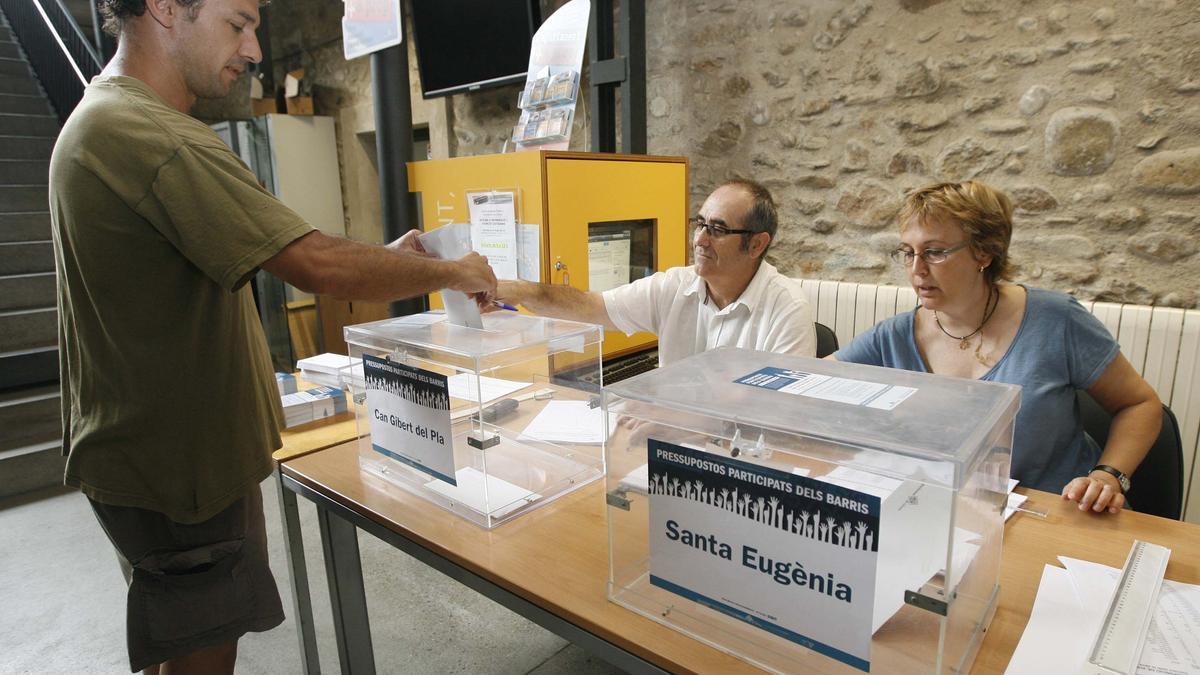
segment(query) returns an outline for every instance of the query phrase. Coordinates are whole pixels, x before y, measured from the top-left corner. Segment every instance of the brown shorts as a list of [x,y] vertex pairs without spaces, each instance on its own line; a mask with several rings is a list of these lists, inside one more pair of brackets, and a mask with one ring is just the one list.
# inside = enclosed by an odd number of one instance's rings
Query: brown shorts
[[97,518],[114,546],[129,588],[127,599],[127,642],[132,672],[199,650],[235,641],[247,632],[261,632],[278,626],[284,619],[279,593],[269,567],[260,487],[256,485],[247,495],[206,522],[191,525],[176,523],[157,511],[90,502]]

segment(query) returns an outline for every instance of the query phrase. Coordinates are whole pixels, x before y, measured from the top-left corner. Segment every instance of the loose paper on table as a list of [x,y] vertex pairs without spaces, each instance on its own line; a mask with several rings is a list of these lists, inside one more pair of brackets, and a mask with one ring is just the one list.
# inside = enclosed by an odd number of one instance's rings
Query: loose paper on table
[[[1088,662],[1091,649],[1104,621],[1108,604],[1116,589],[1122,570],[1092,562],[1059,556],[1066,569],[1045,565],[1030,619],[1006,671],[1015,675],[1030,672],[1063,673],[1070,675],[1092,675],[1107,672]],[[1200,645],[1194,637],[1200,633],[1200,586],[1167,580],[1163,582],[1156,609],[1137,669],[1138,675],[1200,675]]]

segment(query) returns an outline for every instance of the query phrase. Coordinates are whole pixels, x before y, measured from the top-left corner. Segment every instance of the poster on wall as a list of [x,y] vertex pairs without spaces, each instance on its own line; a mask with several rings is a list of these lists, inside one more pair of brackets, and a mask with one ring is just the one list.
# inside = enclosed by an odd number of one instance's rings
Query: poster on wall
[[401,44],[403,33],[399,0],[344,0],[344,13],[342,24],[344,55],[346,60],[357,58],[383,49]]
[[516,219],[515,192],[509,191],[487,191],[483,192],[468,192],[466,196],[470,216],[472,249],[487,258],[497,278],[504,280],[518,280],[518,235]]
[[451,485],[457,485],[451,429],[448,382],[448,376],[364,354],[363,360],[367,407],[369,411],[372,449]]
[[649,438],[650,580],[651,584],[865,672],[869,670],[879,535],[880,503],[879,497],[791,473]]

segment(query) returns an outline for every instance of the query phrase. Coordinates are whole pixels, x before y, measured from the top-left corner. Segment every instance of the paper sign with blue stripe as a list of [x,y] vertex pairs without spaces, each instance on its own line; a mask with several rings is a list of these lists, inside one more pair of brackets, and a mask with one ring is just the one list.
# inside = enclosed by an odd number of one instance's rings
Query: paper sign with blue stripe
[[363,359],[367,406],[370,417],[371,443],[374,450],[448,483],[457,486],[449,406],[448,378],[443,374],[364,354]]
[[729,457],[650,439],[648,443],[648,470],[650,502],[650,580],[652,584],[865,672],[869,671],[881,501],[873,495]]

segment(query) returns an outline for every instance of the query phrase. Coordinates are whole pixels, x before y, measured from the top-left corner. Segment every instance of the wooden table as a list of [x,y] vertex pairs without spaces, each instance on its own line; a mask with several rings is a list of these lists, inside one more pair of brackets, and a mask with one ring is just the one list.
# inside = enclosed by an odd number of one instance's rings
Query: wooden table
[[[375,672],[356,536],[359,527],[616,665],[631,672],[756,672],[751,665],[606,600],[608,548],[603,481],[599,481],[488,532],[434,505],[359,470],[357,444],[348,443],[286,461],[280,470],[283,487],[313,501],[318,507],[342,672]],[[971,672],[1003,673],[1029,617],[1043,565],[1065,555],[1120,567],[1135,537],[1174,549],[1166,577],[1191,583],[1200,582],[1200,527],[1131,512],[1099,516],[1083,512],[1055,495],[1030,490],[1025,508],[1048,512],[1046,519],[1019,512],[1006,525],[999,606]]]

